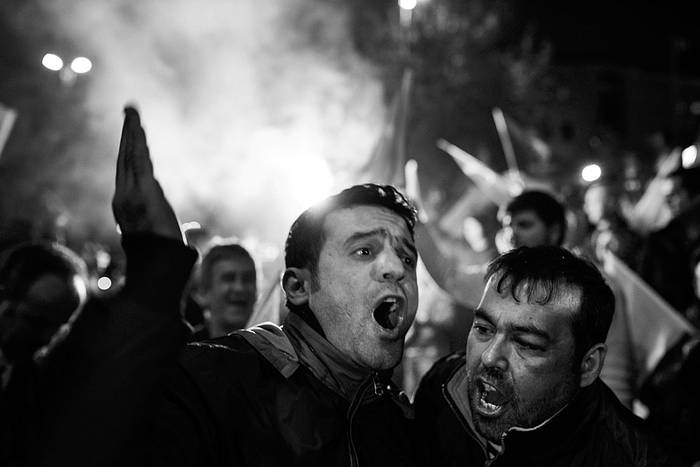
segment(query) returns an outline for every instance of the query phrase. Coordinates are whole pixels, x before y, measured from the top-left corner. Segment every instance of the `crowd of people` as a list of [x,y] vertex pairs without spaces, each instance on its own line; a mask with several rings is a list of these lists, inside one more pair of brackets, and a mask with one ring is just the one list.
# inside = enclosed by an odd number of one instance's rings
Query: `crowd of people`
[[[699,168],[680,168],[668,175],[674,218],[663,228],[644,236],[632,228],[621,210],[615,186],[602,182],[589,186],[583,207],[591,227],[585,243],[571,243],[569,210],[553,192],[527,189],[500,208],[497,250],[483,252],[467,265],[463,255],[442,248],[439,229],[424,215],[421,199],[410,199],[392,185],[365,184],[352,186],[307,209],[291,225],[284,249],[285,266],[281,279],[287,313],[280,322],[250,322],[259,294],[255,259],[242,245],[228,241],[211,244],[200,254],[186,242],[174,212],[154,174],[138,111],[127,107],[117,162],[112,208],[126,258],[125,279],[115,293],[101,296],[89,292],[85,261],[64,246],[45,242],[22,243],[6,250],[0,264],[0,465],[362,466],[474,465],[691,466],[700,461],[700,451],[692,438],[699,424],[700,356],[697,331],[700,297]],[[642,277],[683,324],[681,335],[643,372],[633,328],[645,325],[625,294],[628,287],[605,266],[612,256]],[[406,340],[418,310],[421,266],[469,319],[461,330],[465,345],[453,349],[422,327],[422,339]],[[420,340],[419,352],[437,349],[408,389],[395,374],[409,347]]]

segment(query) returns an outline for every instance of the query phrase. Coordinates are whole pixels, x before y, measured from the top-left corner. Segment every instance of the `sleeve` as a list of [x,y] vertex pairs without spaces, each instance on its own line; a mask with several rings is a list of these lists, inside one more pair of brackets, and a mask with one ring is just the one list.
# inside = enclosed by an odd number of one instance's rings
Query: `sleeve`
[[166,370],[174,365],[190,331],[183,321],[180,308],[181,296],[197,254],[180,242],[152,235],[125,236],[123,244],[127,259],[126,285],[115,297],[103,301],[91,300],[76,322],[65,344],[50,366],[52,397],[52,416],[48,418],[50,434],[43,455],[47,465],[139,465],[144,444],[148,440],[147,423],[156,406],[161,384]]
[[415,417],[415,429],[417,442],[419,443],[421,457],[419,465],[428,465],[437,459],[441,459],[440,450],[439,429],[437,421],[440,408],[438,405],[440,398],[440,386],[436,376],[441,359],[428,372],[422,379],[419,385],[414,399]]

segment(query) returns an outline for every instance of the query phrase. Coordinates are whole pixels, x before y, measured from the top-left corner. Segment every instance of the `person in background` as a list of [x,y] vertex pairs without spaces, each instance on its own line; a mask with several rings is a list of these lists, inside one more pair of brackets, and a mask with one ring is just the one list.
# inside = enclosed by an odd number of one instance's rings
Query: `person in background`
[[[563,205],[551,195],[542,191],[530,190],[522,193],[500,208],[499,216],[502,228],[497,235],[496,244],[501,253],[520,246],[559,245],[563,243],[567,225]],[[437,234],[431,224],[419,223],[417,227],[416,242],[427,269],[437,284],[459,303],[471,309],[475,308],[483,290],[483,276],[488,260],[477,264],[461,264],[458,256],[441,250],[435,237]]]
[[79,256],[71,250],[59,244],[46,242],[32,242],[18,245],[11,249],[0,266],[0,465],[7,466],[30,464],[31,451],[39,446],[30,441],[41,437],[46,414],[42,405],[50,399],[45,394],[55,389],[47,380],[51,370],[49,361],[53,350],[64,340],[81,311],[87,299],[87,268]]
[[622,182],[614,179],[606,179],[594,182],[586,189],[584,195],[583,210],[592,229],[590,236],[590,248],[593,256],[599,262],[603,262],[606,250],[613,253],[633,270],[638,270],[638,255],[642,242],[642,238],[630,228],[623,214],[624,199],[623,195]]
[[596,266],[557,246],[522,247],[501,255],[490,264],[485,277],[486,287],[469,333],[466,351],[453,354],[437,362],[421,382],[415,401],[417,430],[425,449],[424,458],[434,465],[453,466],[461,465],[634,466],[678,465],[655,439],[644,430],[643,422],[626,409],[599,378],[606,354],[605,340],[614,310],[614,295]]
[[230,243],[212,245],[205,253],[200,266],[198,278],[198,291],[197,296],[204,309],[205,324],[206,332],[199,334],[198,339],[220,337],[236,330],[244,328],[253,312],[257,297],[257,279],[255,262],[247,250],[239,244]]
[[648,235],[642,248],[640,262],[640,276],[672,306],[681,314],[690,308],[694,300],[693,281],[694,274],[689,261],[695,245],[700,244],[700,165],[688,168],[680,168],[669,174],[669,190],[666,196],[666,201],[674,216],[665,227]]
[[67,247],[54,243],[25,243],[12,248],[0,266],[0,367],[5,368],[2,374],[3,388],[7,385],[16,365],[33,365],[46,356],[50,347],[68,332],[70,325],[77,317],[87,298],[87,269],[81,258]]

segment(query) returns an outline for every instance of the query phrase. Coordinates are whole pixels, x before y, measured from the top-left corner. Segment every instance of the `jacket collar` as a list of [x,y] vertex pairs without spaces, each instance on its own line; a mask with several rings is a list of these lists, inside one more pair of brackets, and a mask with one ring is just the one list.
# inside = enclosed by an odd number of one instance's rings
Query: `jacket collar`
[[369,369],[357,366],[353,363],[302,319],[294,313],[290,313],[284,322],[283,329],[291,342],[298,356],[300,363],[308,369],[317,379],[349,401],[353,400],[361,385],[373,376],[373,372]]

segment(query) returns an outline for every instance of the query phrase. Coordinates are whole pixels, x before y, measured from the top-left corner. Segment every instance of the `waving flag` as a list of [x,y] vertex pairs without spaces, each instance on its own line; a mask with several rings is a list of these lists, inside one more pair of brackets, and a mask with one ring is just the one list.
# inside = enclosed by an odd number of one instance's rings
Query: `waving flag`
[[0,104],[0,157],[4,147],[12,129],[17,116],[17,112],[15,110]]
[[604,270],[614,282],[622,294],[626,304],[625,309],[634,356],[638,367],[637,387],[640,387],[669,349],[687,334],[694,334],[698,331],[682,316],[675,310],[635,273],[631,270],[618,258],[613,254],[607,251],[604,262]]
[[410,101],[410,96],[412,85],[412,71],[407,69],[404,73],[399,91],[395,96],[387,115],[387,120],[384,125],[379,139],[371,156],[365,165],[359,170],[358,183],[365,183],[369,182],[394,185],[401,188],[405,185],[404,176],[404,166],[406,162],[406,130]]

